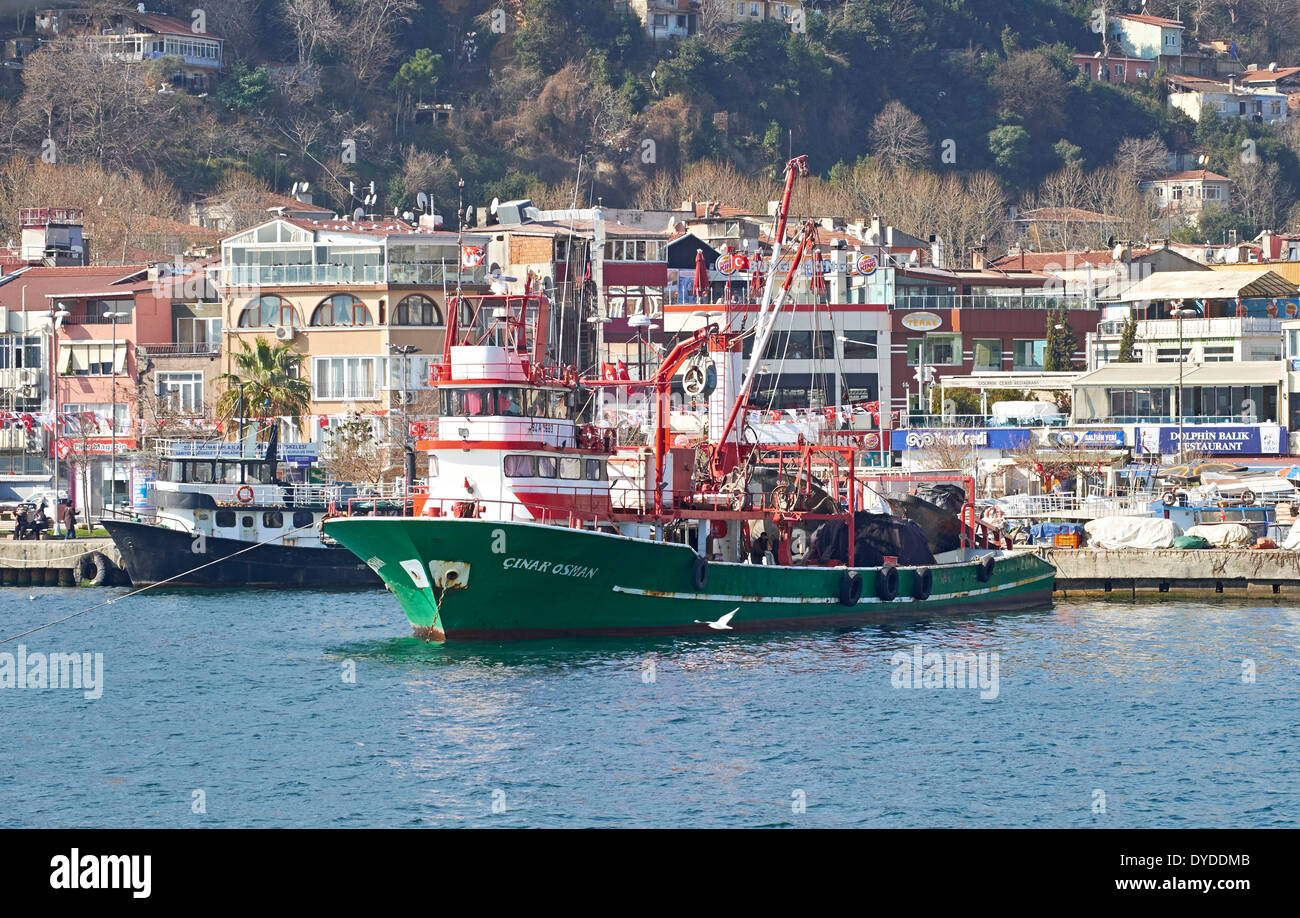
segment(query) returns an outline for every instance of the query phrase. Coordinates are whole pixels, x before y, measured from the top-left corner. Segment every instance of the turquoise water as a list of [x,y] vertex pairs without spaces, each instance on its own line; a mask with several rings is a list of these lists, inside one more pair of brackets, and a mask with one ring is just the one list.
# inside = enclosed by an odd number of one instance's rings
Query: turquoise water
[[[1283,604],[1060,602],[1051,610],[837,632],[624,641],[606,640],[440,647],[415,642],[390,595],[373,593],[154,592],[122,601],[22,639],[27,651],[103,653],[103,696],[92,701],[75,689],[0,689],[0,826],[1110,826],[1295,826],[1300,815],[1300,780],[1289,763],[1295,740],[1300,613]],[[894,687],[917,645],[924,653],[997,653],[997,690]],[[126,590],[0,589],[0,637],[7,637]],[[1255,682],[1243,681],[1243,660],[1253,661]]]

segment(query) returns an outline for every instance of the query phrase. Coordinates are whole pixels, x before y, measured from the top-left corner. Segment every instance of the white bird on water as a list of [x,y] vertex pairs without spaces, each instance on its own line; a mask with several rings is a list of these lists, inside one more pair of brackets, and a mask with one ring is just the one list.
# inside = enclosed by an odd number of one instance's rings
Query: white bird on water
[[716,630],[733,630],[729,623],[732,618],[739,610],[738,607],[730,612],[722,616],[717,621],[707,621],[695,620],[695,623],[705,624],[710,628]]

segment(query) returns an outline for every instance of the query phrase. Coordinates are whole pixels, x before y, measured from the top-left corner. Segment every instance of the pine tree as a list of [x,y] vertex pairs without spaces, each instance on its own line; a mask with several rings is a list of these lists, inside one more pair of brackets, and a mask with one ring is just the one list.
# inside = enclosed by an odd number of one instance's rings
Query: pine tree
[[1136,332],[1136,321],[1130,316],[1125,319],[1121,334],[1117,362],[1124,363],[1134,363],[1134,348]]

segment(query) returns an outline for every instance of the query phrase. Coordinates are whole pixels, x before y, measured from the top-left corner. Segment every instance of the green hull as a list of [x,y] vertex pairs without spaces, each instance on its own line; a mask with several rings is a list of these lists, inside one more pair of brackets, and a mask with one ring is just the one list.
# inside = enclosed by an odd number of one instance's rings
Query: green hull
[[898,598],[889,602],[878,598],[878,569],[857,569],[862,579],[861,599],[848,606],[840,596],[846,568],[771,566],[709,562],[704,585],[697,589],[696,553],[688,547],[541,524],[468,519],[355,517],[332,519],[325,524],[326,533],[369,563],[396,595],[418,635],[433,640],[516,640],[578,635],[714,634],[705,624],[737,609],[729,624],[736,631],[852,626],[900,615],[933,615],[1044,606],[1051,602],[1054,568],[1029,551],[1000,554],[987,581],[980,581],[976,562],[931,566],[932,591],[928,600],[913,600],[918,568],[899,568]]

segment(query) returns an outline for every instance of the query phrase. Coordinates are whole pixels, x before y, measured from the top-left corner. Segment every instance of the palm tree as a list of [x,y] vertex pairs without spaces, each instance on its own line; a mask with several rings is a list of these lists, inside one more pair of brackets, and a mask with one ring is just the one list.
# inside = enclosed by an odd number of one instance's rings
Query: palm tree
[[260,336],[253,347],[241,340],[242,351],[232,354],[236,372],[219,375],[216,379],[229,387],[218,398],[216,409],[218,416],[263,419],[289,416],[301,425],[301,417],[309,412],[310,384],[298,375],[305,356],[293,350],[289,341],[273,345]]

